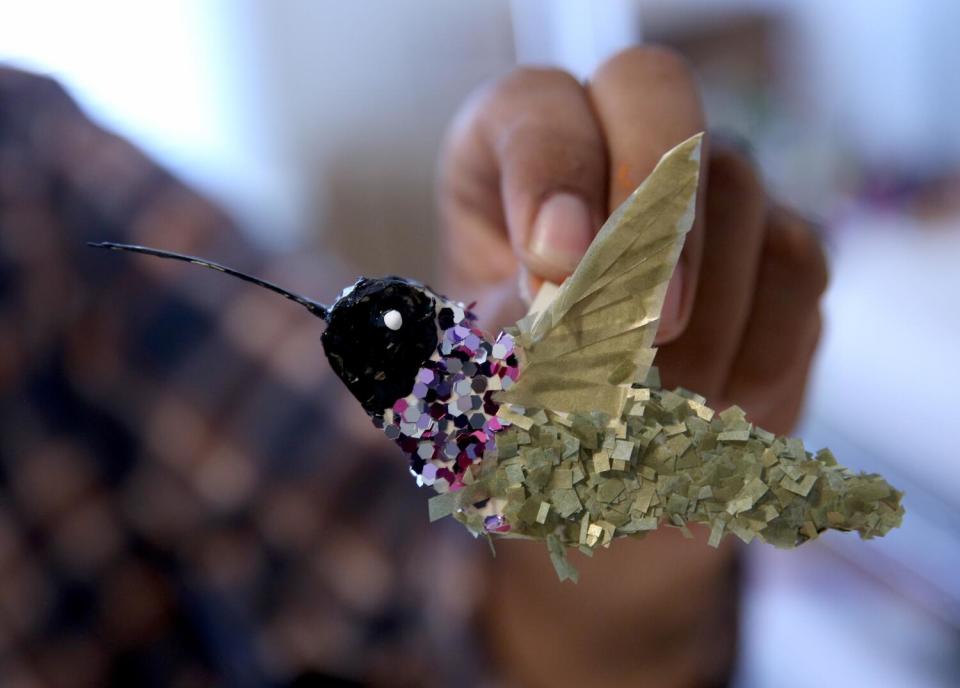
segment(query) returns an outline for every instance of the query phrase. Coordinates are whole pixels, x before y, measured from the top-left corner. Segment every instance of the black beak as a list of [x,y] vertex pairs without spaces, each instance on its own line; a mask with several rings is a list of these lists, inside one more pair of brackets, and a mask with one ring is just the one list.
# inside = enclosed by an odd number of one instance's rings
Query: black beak
[[313,314],[326,322],[329,320],[329,307],[307,298],[284,289],[272,283],[222,265],[201,258],[142,246],[107,242],[88,242],[87,246],[106,249],[139,253],[164,258],[183,261],[218,271],[265,288],[301,305]]

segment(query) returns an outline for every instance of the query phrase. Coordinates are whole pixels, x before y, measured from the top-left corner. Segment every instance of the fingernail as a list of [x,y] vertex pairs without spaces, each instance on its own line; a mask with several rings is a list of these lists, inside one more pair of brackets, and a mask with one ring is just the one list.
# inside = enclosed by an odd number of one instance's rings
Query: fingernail
[[683,293],[684,269],[684,264],[681,258],[677,263],[667,289],[661,313],[659,329],[656,338],[656,343],[662,343],[671,340],[677,335],[676,331],[681,319],[681,313]]
[[524,304],[528,307],[532,302],[534,297],[533,278],[526,266],[521,263],[518,272],[518,289],[519,295]]
[[589,210],[585,202],[578,196],[568,193],[558,193],[549,197],[542,205],[535,219],[528,248],[528,252],[537,264],[530,266],[537,272],[546,273],[544,277],[566,276],[573,272],[591,242],[593,233]]

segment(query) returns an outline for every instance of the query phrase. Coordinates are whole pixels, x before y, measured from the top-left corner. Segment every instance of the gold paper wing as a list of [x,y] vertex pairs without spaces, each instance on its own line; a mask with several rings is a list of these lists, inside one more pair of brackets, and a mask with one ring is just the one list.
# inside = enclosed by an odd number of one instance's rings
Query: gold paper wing
[[510,390],[500,394],[501,402],[573,413],[602,412],[619,418],[633,382],[644,382],[655,354],[653,343],[668,283],[682,248],[685,236],[693,225],[703,134],[696,135],[665,154],[651,174],[607,220],[572,275],[562,285],[548,304],[540,307],[538,298],[533,307],[539,309],[517,323],[522,375]]

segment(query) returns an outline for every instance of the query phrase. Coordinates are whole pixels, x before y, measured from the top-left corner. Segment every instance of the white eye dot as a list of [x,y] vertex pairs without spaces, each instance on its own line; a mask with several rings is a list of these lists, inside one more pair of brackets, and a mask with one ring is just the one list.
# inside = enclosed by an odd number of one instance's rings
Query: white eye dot
[[396,310],[389,310],[383,314],[383,321],[387,328],[394,331],[399,330],[402,325],[402,315]]

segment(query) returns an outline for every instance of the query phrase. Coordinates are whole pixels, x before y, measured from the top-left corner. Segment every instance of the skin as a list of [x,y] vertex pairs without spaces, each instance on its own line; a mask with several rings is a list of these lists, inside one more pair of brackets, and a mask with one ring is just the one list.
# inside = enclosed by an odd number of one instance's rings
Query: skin
[[[662,48],[642,47],[621,52],[600,66],[585,85],[561,70],[520,68],[479,89],[462,108],[447,136],[440,164],[439,195],[449,292],[479,299],[487,327],[500,326],[524,313],[523,294],[545,279],[559,282],[569,274],[608,214],[641,182],[666,150],[707,127],[693,74],[682,58]],[[642,541],[624,541],[590,559],[573,556],[582,576],[579,585],[559,584],[543,549],[521,542],[498,543],[496,563],[489,567],[485,620],[492,655],[510,682],[526,686],[607,685],[701,686],[722,675],[732,651],[731,605],[736,603],[730,576],[737,551],[728,539],[719,549],[707,548],[703,531],[692,544],[673,529],[662,529]],[[705,395],[715,409],[738,403],[752,421],[776,433],[787,433],[796,422],[820,328],[819,301],[827,282],[826,263],[811,224],[769,199],[755,167],[745,155],[708,137],[698,214],[670,286],[661,321],[657,362],[665,387],[684,386]],[[556,231],[543,233],[548,220]]]

